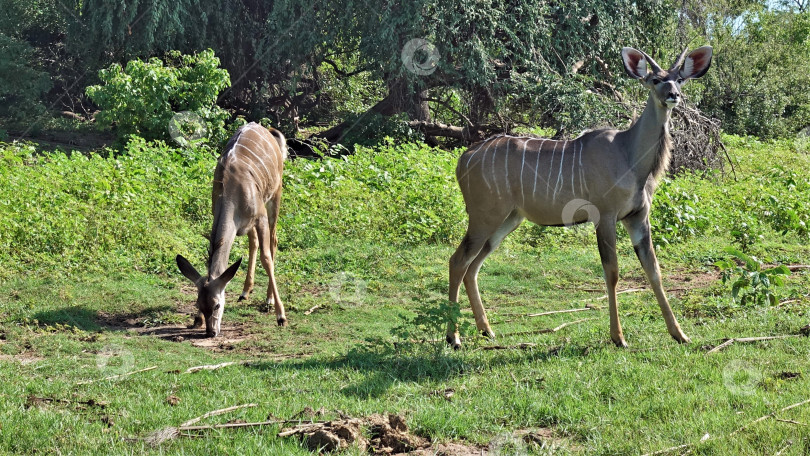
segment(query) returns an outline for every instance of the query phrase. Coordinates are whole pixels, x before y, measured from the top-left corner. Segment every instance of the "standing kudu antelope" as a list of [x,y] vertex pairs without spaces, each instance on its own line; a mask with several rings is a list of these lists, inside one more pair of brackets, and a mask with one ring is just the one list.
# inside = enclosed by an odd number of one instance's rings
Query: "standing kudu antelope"
[[[627,130],[604,129],[586,132],[576,139],[560,141],[538,138],[498,136],[473,146],[459,158],[456,173],[469,217],[468,231],[449,262],[449,300],[457,304],[460,285],[463,281],[475,318],[477,327],[484,335],[493,336],[478,290],[477,276],[484,260],[525,218],[539,225],[558,226],[594,222],[609,302],[611,340],[618,346],[626,346],[619,319],[616,296],[618,273],[616,250],[616,224],[621,220],[629,234],[635,251],[655,294],[670,334],[679,342],[688,343],[689,339],[682,331],[669,305],[662,285],[659,267],[651,240],[649,216],[652,197],[658,181],[669,165],[671,146],[668,123],[672,109],[680,102],[682,86],[687,80],[703,76],[711,64],[712,48],[706,45],[687,54],[685,49],[670,70],[664,70],[647,54],[631,48],[623,48],[622,55],[625,71],[649,90],[649,99],[641,117]],[[446,341],[455,348],[461,347],[457,325],[449,324]]]
[[195,284],[198,290],[197,305],[199,312],[194,321],[193,327],[200,328],[204,318],[207,335],[216,337],[221,334],[221,323],[225,302],[225,287],[236,273],[241,263],[241,259],[228,268],[229,254],[236,235],[247,235],[249,239],[249,266],[240,301],[248,297],[254,285],[256,254],[259,249],[262,264],[268,275],[267,306],[274,305],[277,322],[280,326],[286,325],[285,311],[278,292],[274,272],[274,263],[277,244],[276,226],[281,200],[283,163],[287,156],[286,140],[282,133],[274,129],[267,129],[255,123],[249,123],[239,129],[229,141],[215,168],[212,198],[214,219],[210,236],[209,258],[207,263],[208,275],[202,277],[184,257],[177,255],[176,261],[181,273]]

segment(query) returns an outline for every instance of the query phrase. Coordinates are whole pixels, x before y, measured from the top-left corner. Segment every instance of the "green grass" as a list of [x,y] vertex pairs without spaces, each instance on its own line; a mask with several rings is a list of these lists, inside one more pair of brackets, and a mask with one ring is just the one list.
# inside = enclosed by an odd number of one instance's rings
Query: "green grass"
[[[680,346],[669,337],[651,291],[620,294],[620,311],[629,350],[616,349],[609,340],[606,310],[526,318],[527,313],[583,307],[587,303],[604,306],[602,274],[592,228],[538,230],[527,225],[512,235],[483,267],[479,285],[497,337],[495,342],[467,336],[463,350],[453,353],[441,343],[415,343],[393,337],[390,331],[423,306],[434,306],[446,299],[447,261],[464,227],[457,195],[446,194],[446,207],[429,211],[444,193],[453,159],[412,148],[403,153],[420,172],[398,179],[402,159],[365,156],[315,169],[303,162],[290,165],[277,271],[291,326],[278,329],[274,316],[261,310],[266,278],[260,271],[255,293],[247,302],[234,303],[244,272],[230,285],[223,326],[239,326],[243,340],[212,350],[140,334],[141,328],[190,322],[193,296],[170,262],[176,246],[203,252],[207,205],[206,181],[176,185],[136,173],[133,181],[150,205],[132,207],[143,218],[110,229],[98,223],[101,240],[123,231],[121,245],[90,246],[59,244],[58,234],[75,235],[77,223],[58,225],[71,214],[54,215],[45,232],[62,249],[57,252],[26,252],[23,228],[0,239],[6,247],[0,255],[0,453],[39,454],[310,454],[298,440],[277,438],[278,426],[204,432],[200,438],[177,438],[153,448],[142,439],[152,432],[223,407],[254,402],[258,406],[205,420],[204,424],[291,417],[305,407],[360,417],[387,411],[404,415],[413,432],[439,442],[461,441],[505,454],[642,454],[690,442],[694,454],[739,455],[774,454],[793,441],[783,455],[801,455],[810,450],[807,427],[770,418],[730,435],[755,419],[810,397],[810,339],[801,337],[733,345],[715,354],[706,353],[726,338],[794,334],[810,322],[810,271],[795,271],[776,292],[782,304],[774,306],[739,306],[720,282],[713,263],[724,256],[723,247],[737,244],[729,229],[745,214],[755,219],[757,237],[748,250],[769,264],[810,264],[810,245],[799,227],[780,232],[763,212],[767,193],[802,203],[808,193],[791,192],[771,174],[772,162],[791,170],[799,181],[810,178],[807,156],[793,153],[783,144],[763,144],[749,139],[727,138],[737,165],[737,177],[679,178],[665,184],[698,197],[686,203],[673,198],[666,221],[682,233],[658,250],[662,271],[675,313],[693,344]],[[618,240],[622,290],[647,283],[625,234]],[[543,448],[522,443],[512,432],[548,428],[554,435]],[[776,414],[776,418],[810,424],[810,404]],[[38,169],[30,163],[6,165],[4,177],[17,172],[17,192],[23,192],[24,173]],[[173,203],[152,195],[157,185],[182,199],[185,210],[172,216]],[[250,361],[213,371],[183,374],[188,367],[229,361]],[[676,214],[685,203],[710,220],[705,226]],[[21,226],[28,211],[0,204],[5,216]],[[403,192],[407,194],[419,224],[405,225]],[[102,378],[153,366],[158,368],[111,381]],[[82,209],[83,193],[75,192],[62,201]],[[104,182],[94,171],[107,168],[106,160],[88,170],[92,182]],[[50,178],[70,188],[79,186],[72,177]],[[443,334],[413,331],[413,338],[443,338]],[[539,331],[586,318],[551,334]],[[245,255],[245,241],[238,242],[231,257]],[[119,205],[115,191],[100,207]],[[462,320],[473,321],[463,298]],[[149,236],[154,229],[164,230],[155,240],[133,235]],[[2,190],[4,201],[13,201],[13,192]],[[172,407],[166,400],[171,394],[181,401]],[[38,404],[31,396],[57,400]],[[121,221],[122,214],[109,214],[108,220]],[[455,393],[448,401],[442,393],[449,388]],[[165,161],[166,172],[181,174]],[[312,173],[329,174],[318,181]]]

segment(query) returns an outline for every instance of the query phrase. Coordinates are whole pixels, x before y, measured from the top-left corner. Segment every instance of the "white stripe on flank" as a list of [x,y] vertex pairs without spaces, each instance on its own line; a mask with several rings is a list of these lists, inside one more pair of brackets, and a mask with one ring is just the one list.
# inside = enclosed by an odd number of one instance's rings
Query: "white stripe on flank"
[[485,145],[487,141],[483,141],[473,152],[469,154],[467,162],[464,168],[465,171],[464,176],[467,182],[468,193],[470,190],[470,181],[469,176],[470,170],[469,166],[472,159],[475,154]]
[[[242,162],[246,164],[252,171],[255,175],[256,178],[260,178],[261,174],[258,169],[255,165],[252,160],[242,160]],[[238,146],[246,150],[252,154],[253,154],[253,151],[248,148],[244,145],[240,143],[238,143],[234,146]],[[234,158],[236,158],[237,154],[234,154]]]
[[495,171],[495,165],[496,153],[498,148],[497,145],[493,151],[492,156],[492,163],[491,167],[493,179],[494,185],[495,183],[496,193],[499,198],[500,196],[500,192],[497,179],[496,180]]
[[555,182],[555,186],[552,203],[556,201],[556,196],[558,189],[558,185],[560,191],[563,185],[561,180],[562,176],[562,172],[565,152],[565,149],[567,145],[567,140],[565,140],[561,152],[560,167],[557,181]]
[[552,154],[551,161],[549,164],[549,173],[547,181],[547,185],[546,194],[547,196],[549,192],[550,181],[552,170],[554,157],[556,153],[556,149],[558,144],[558,141],[554,141],[554,148]]
[[522,205],[525,206],[525,195],[523,183],[523,176],[525,168],[525,160],[526,148],[529,141],[527,138],[524,142],[522,153],[522,159],[520,171],[520,181],[522,200]]
[[534,180],[533,193],[533,197],[535,196],[536,192],[537,182],[537,178],[539,174],[539,163],[543,145],[547,140],[543,139],[541,143],[538,147],[537,154],[535,169]]
[[[248,148],[240,143],[236,143],[239,145],[248,150],[256,159],[258,161],[262,164],[266,172],[266,176],[273,176],[270,170],[267,166],[265,160],[251,149]],[[256,146],[261,148],[261,146],[254,141],[249,138],[243,138],[251,142]],[[275,166],[275,161],[274,164]]]
[[510,145],[510,141],[508,138],[506,141],[506,155],[504,169],[505,167],[505,190],[508,194],[509,189],[508,166],[509,149]]
[[[261,150],[267,149],[260,144],[250,138],[247,137],[243,138],[251,142],[257,147]],[[276,163],[272,153],[271,153],[264,154],[271,159],[274,168],[275,166],[276,168]],[[261,135],[257,130],[257,134],[259,134],[265,142],[269,141]],[[274,150],[271,145],[268,144],[269,149],[270,151]]]
[[580,191],[584,198],[585,194],[583,187],[584,181],[584,172],[582,164],[582,153],[584,145],[582,139],[580,139],[579,163],[579,167],[580,187]]
[[492,141],[488,141],[488,142],[487,146],[482,155],[481,162],[481,174],[482,178],[487,186],[488,190],[490,190],[491,192],[492,187],[486,177],[486,173],[484,171],[484,165],[486,158],[486,154],[489,150],[491,146]]
[[574,153],[572,156],[572,163],[571,182],[572,184],[571,189],[572,195],[575,194],[574,183],[574,179],[575,173],[574,173],[576,161],[575,159],[576,157],[576,143],[575,141],[573,148]]

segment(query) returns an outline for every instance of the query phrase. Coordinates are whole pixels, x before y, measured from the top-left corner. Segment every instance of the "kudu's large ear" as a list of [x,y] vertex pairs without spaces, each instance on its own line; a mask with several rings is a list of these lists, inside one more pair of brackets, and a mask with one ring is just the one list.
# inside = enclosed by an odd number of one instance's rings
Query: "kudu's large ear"
[[691,79],[698,78],[704,75],[710,67],[713,51],[711,46],[703,46],[689,53],[685,58],[679,73],[682,78],[687,79]]
[[622,57],[625,70],[629,76],[638,79],[644,79],[648,73],[648,67],[645,55],[641,52],[633,48],[627,47],[622,48]]
[[176,262],[181,273],[187,278],[193,282],[196,283],[201,276],[196,270],[190,263],[190,262],[180,255],[176,255]]
[[215,279],[217,281],[221,283],[223,287],[229,282],[231,281],[237,272],[242,262],[242,257],[240,259],[223,272],[219,277]]

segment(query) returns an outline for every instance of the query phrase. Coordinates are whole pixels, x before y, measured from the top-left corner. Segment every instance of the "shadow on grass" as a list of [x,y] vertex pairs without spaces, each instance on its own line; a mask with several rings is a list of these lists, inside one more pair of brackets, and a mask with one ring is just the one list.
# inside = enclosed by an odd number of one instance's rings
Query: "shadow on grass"
[[71,326],[86,331],[96,331],[105,329],[112,330],[125,330],[142,327],[144,320],[174,309],[169,305],[150,307],[139,312],[112,314],[87,308],[83,306],[75,306],[58,309],[35,312],[32,317],[41,325],[50,326]]
[[281,363],[273,362],[254,362],[248,365],[251,368],[261,370],[313,371],[347,369],[367,373],[361,381],[346,386],[340,391],[345,395],[365,399],[383,396],[396,382],[408,382],[441,381],[463,376],[469,373],[480,373],[492,370],[497,367],[532,362],[539,363],[562,355],[573,358],[590,356],[594,351],[592,347],[560,346],[528,350],[510,350],[508,354],[493,356],[484,356],[481,351],[470,350],[455,352],[425,347],[416,350],[400,351],[388,344],[381,344],[376,346],[360,345],[350,348],[346,354],[329,359],[311,358]]

